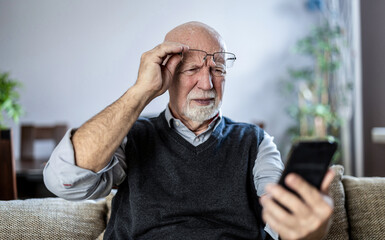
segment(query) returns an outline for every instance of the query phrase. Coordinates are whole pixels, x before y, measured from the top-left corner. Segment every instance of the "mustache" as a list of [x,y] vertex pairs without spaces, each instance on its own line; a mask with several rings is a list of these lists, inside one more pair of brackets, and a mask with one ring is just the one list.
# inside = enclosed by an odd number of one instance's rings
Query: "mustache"
[[216,98],[217,95],[215,90],[213,89],[206,91],[192,91],[188,94],[187,99],[189,100],[193,99],[208,98]]

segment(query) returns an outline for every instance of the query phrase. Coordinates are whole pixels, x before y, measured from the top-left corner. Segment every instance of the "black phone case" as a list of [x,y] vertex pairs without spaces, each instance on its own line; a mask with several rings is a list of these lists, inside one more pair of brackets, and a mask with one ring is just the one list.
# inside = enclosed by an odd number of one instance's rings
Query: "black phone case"
[[300,141],[294,144],[289,154],[289,157],[282,175],[278,183],[283,186],[290,191],[293,192],[290,188],[287,187],[284,181],[285,177],[290,173],[295,173],[299,175],[312,185],[319,189],[320,189],[323,179],[328,169],[330,163],[337,148],[337,143],[333,141],[323,141]]

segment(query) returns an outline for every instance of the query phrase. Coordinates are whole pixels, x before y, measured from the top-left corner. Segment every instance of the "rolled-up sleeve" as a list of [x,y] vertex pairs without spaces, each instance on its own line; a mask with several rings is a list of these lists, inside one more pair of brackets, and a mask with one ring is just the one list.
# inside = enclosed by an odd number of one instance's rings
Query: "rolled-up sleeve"
[[267,184],[272,183],[277,183],[283,171],[284,165],[281,159],[280,153],[277,148],[273,140],[275,139],[265,132],[264,138],[259,147],[258,155],[253,169],[254,181],[258,196],[262,196],[265,192],[265,188]]
[[55,149],[44,169],[44,182],[47,188],[53,193],[59,197],[70,200],[94,199],[106,196],[109,194],[114,185],[118,185],[124,180],[126,167],[124,150],[126,141],[126,138],[118,148],[110,161],[105,168],[96,173],[90,170],[81,168],[77,166],[76,167],[74,150],[71,139],[72,134],[75,130],[69,130]]

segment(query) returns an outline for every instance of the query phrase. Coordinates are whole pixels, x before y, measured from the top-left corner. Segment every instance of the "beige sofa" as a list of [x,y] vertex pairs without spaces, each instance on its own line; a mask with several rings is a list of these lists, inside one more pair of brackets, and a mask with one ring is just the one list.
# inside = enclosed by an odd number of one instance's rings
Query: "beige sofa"
[[[102,239],[103,234],[109,214],[113,194],[110,194],[107,198],[96,201],[85,201],[71,202],[57,198],[35,199],[8,201],[0,201],[0,239]],[[343,170],[342,166],[334,166],[333,168],[337,174],[332,186],[331,193],[335,202],[335,210],[333,214],[333,220],[327,239],[385,239],[385,178],[358,178],[347,176],[343,176]]]

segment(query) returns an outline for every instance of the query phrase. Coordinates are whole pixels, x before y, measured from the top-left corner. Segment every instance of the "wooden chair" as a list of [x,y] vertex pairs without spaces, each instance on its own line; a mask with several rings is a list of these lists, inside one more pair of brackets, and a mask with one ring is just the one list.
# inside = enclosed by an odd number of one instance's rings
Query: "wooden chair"
[[45,140],[49,139],[53,140],[56,146],[60,141],[65,134],[67,130],[67,125],[63,124],[52,126],[45,126],[23,125],[21,127],[21,146],[20,144],[21,150],[21,161],[26,161],[34,159],[34,142],[40,140]]
[[12,200],[17,199],[16,175],[14,158],[13,153],[12,138],[12,134],[11,130],[1,130],[0,133],[0,200]]
[[16,166],[17,187],[19,199],[49,197],[53,197],[54,195],[48,191],[44,184],[43,177],[43,170],[45,165],[48,160],[49,156],[43,158],[37,157],[34,151],[34,147],[35,143],[41,140],[50,140],[54,142],[55,146],[59,143],[66,132],[67,126],[63,124],[52,126],[40,126],[21,124],[21,131],[20,158]]

